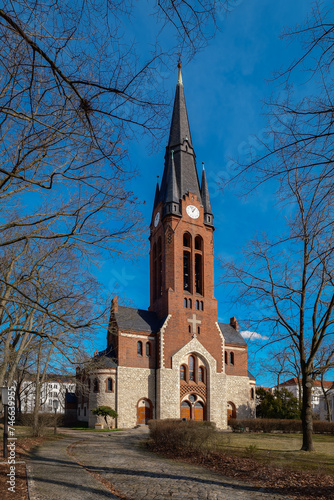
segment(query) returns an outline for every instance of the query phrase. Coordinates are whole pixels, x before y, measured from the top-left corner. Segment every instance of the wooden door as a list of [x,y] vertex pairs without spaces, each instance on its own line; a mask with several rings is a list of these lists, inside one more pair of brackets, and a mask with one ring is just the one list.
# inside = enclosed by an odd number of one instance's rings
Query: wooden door
[[185,418],[188,420],[190,420],[191,416],[191,410],[190,403],[186,401],[185,401],[181,403],[181,410],[180,414],[181,418]]
[[146,425],[151,418],[151,413],[149,403],[146,401],[141,401],[138,406],[137,413],[137,424],[142,425]]
[[138,424],[144,425],[145,423],[145,413],[146,407],[142,406],[143,407],[138,407],[138,413],[137,420]]
[[205,420],[204,419],[204,407],[202,403],[200,402],[196,402],[194,406],[194,420],[201,421]]
[[228,402],[227,403],[227,418],[236,418],[236,407],[234,403],[230,401]]

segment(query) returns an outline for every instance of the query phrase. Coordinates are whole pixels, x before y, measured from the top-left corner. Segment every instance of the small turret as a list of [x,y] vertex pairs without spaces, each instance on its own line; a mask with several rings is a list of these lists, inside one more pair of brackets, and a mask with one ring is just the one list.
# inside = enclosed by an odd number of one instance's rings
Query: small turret
[[174,156],[174,152],[172,149],[170,157],[170,162],[167,181],[166,194],[164,209],[164,215],[170,213],[180,215],[180,211],[179,206],[180,198],[177,183],[175,171]]
[[201,194],[202,202],[204,210],[204,223],[209,225],[213,225],[213,216],[212,212],[210,199],[209,194],[204,165],[204,162],[203,165],[201,188]]

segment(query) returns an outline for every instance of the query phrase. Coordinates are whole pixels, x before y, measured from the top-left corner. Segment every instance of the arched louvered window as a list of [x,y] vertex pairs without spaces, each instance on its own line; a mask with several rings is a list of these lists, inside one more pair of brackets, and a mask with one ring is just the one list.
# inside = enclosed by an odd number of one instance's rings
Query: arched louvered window
[[162,292],[162,248],[161,239],[159,236],[157,247],[157,282],[156,280],[157,286],[157,297],[161,296]]
[[191,292],[191,263],[190,252],[186,251],[184,251],[183,256],[183,287],[185,291]]
[[195,249],[198,250],[202,251],[203,249],[203,241],[201,237],[202,236],[196,236],[195,239]]
[[189,233],[184,233],[183,238],[183,246],[186,247],[190,248],[191,246],[191,237]]
[[203,280],[202,259],[202,255],[196,253],[195,256],[195,292],[202,295],[203,293]]

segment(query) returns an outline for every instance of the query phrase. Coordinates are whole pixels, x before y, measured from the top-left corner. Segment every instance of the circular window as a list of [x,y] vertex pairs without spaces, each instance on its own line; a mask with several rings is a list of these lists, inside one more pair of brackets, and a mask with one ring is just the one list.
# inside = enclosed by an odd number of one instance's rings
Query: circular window
[[197,397],[193,394],[192,393],[189,397],[189,401],[193,402],[192,403],[196,401]]

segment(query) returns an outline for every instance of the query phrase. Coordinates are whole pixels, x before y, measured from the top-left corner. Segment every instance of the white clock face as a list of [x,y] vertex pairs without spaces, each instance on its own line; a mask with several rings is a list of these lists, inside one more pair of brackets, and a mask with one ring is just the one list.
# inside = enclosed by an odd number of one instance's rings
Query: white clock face
[[160,212],[157,212],[157,213],[154,220],[154,227],[157,227],[158,224],[160,219]]
[[198,218],[200,214],[198,208],[192,205],[188,205],[186,208],[186,211],[189,217],[193,218],[191,219],[196,219]]

